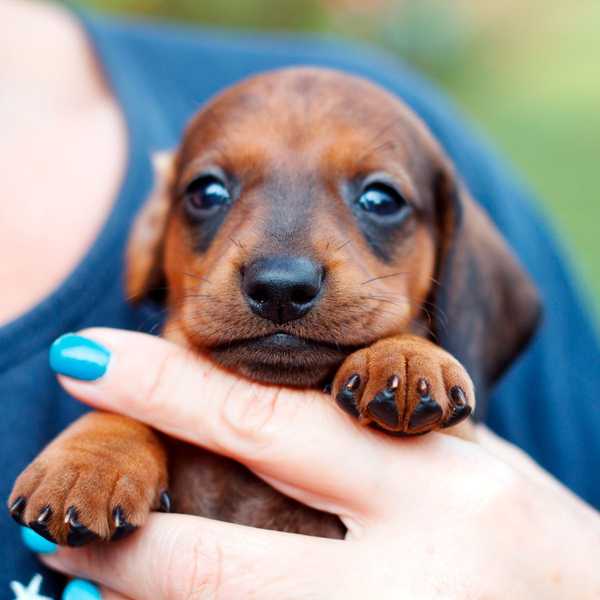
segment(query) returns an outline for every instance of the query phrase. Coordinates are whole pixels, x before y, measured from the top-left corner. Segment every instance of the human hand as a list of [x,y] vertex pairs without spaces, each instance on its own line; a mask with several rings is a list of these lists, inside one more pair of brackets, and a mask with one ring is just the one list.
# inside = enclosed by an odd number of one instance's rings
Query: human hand
[[313,507],[338,514],[349,531],[343,542],[254,529],[191,516],[154,514],[140,531],[122,542],[77,549],[64,548],[42,558],[51,567],[68,574],[98,581],[105,600],[203,598],[440,598],[600,598],[600,520],[597,514],[565,489],[518,450],[480,427],[478,445],[436,432],[423,437],[396,439],[358,426],[321,393],[267,387],[224,373],[208,362],[161,339],[130,332],[97,329],[83,332],[112,351],[108,372],[98,381],[86,382],[60,377],[62,385],[74,396],[98,408],[131,416],[168,434],[240,461],[277,489]]

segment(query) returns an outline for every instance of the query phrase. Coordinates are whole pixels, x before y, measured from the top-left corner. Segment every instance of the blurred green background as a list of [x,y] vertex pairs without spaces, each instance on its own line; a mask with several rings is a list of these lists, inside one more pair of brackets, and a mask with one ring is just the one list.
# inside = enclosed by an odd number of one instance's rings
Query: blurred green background
[[512,162],[538,194],[561,233],[600,306],[600,204],[597,179],[600,168],[600,0],[425,0],[78,0],[80,4],[112,12],[149,15],[173,20],[242,28],[325,32],[375,43],[417,66],[442,86]]

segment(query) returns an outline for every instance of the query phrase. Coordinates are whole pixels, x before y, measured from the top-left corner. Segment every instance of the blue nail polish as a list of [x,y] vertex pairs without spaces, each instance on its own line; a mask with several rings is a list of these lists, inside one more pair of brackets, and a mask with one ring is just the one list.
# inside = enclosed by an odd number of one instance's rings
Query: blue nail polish
[[51,368],[56,372],[77,379],[90,381],[98,379],[105,374],[110,358],[110,352],[97,342],[75,334],[65,334],[54,341],[50,349],[49,358]]
[[61,599],[64,600],[101,600],[101,594],[98,586],[89,581],[80,579],[71,580],[64,589]]
[[29,550],[37,554],[51,554],[55,553],[57,549],[57,545],[47,540],[28,527],[21,527],[21,537],[24,544]]

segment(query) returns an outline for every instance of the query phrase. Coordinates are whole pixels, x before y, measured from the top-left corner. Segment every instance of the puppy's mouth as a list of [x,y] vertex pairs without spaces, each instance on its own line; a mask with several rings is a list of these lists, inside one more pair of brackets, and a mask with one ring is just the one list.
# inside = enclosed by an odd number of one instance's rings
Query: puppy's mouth
[[255,379],[269,383],[300,386],[313,386],[322,384],[348,355],[357,350],[359,346],[343,345],[335,342],[318,340],[297,336],[283,331],[279,331],[268,335],[239,339],[213,346],[209,351],[213,358],[226,367],[234,368]]
[[330,350],[340,351],[344,348],[350,348],[350,346],[343,346],[337,343],[318,340],[299,336],[282,331],[279,331],[271,334],[249,338],[240,339],[229,342],[213,347],[218,350],[228,348],[244,346],[249,348],[262,349],[269,351],[288,351],[311,352],[325,349]]

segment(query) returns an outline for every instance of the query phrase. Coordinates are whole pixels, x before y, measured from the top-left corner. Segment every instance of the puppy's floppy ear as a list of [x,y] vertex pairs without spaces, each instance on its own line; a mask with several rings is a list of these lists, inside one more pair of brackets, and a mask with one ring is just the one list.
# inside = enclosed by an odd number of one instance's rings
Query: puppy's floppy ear
[[174,171],[174,152],[161,152],[152,156],[155,178],[153,190],[136,218],[128,243],[126,261],[127,270],[126,277],[126,288],[128,297],[134,302],[138,302],[150,297],[156,300],[162,300],[166,294],[166,281],[163,268],[163,242],[168,214],[170,209],[170,188]]
[[[535,332],[541,312],[541,307],[537,292],[531,280],[490,219],[459,182],[449,164],[445,164],[438,173],[436,185],[437,211],[439,217],[440,239],[437,272],[437,284],[431,300],[435,307],[433,330],[439,344],[461,361],[473,379],[480,399],[484,400],[489,389],[524,347]],[[485,410],[485,403],[478,402],[478,409]]]

